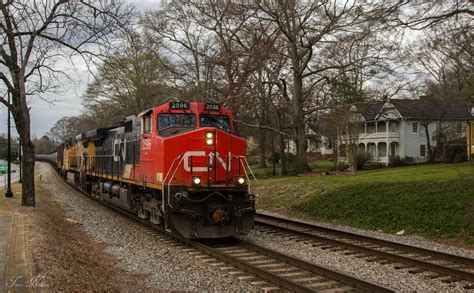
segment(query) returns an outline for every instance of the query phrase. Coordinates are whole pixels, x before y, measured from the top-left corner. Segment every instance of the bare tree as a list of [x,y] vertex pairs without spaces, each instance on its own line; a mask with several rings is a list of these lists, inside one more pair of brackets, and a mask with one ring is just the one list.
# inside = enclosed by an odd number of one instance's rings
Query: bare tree
[[35,147],[35,153],[38,154],[49,154],[53,153],[56,149],[56,145],[52,142],[48,136],[45,135],[39,139],[35,138],[34,137],[32,141]]
[[210,86],[210,82],[213,64],[211,61],[217,53],[216,45],[214,36],[204,27],[198,24],[196,21],[200,14],[199,10],[188,2],[174,1],[170,1],[160,10],[147,12],[142,18],[141,22],[144,28],[144,32],[149,44],[159,55],[159,57],[163,56],[172,61],[173,65],[168,65],[167,70],[173,75],[173,85],[180,92],[180,96],[186,98],[206,98],[215,99],[215,95]]
[[397,20],[396,24],[412,29],[421,30],[441,24],[452,19],[467,18],[474,16],[474,1],[470,0],[419,0],[417,1],[403,0],[398,2],[398,7],[400,9],[396,19]]
[[328,74],[334,70],[349,64],[336,64],[327,61],[333,61],[331,54],[336,49],[335,45],[342,39],[348,39],[352,35],[369,30],[378,30],[383,24],[384,18],[394,12],[398,5],[376,1],[347,1],[343,2],[335,1],[300,1],[288,0],[286,1],[261,1],[257,4],[260,11],[258,17],[274,24],[281,33],[281,38],[285,45],[284,50],[280,53],[287,58],[289,63],[288,74],[284,77],[279,75],[274,80],[283,91],[283,95],[289,97],[291,104],[292,125],[294,130],[296,142],[296,171],[300,173],[309,170],[307,160],[306,127],[308,119],[307,115],[324,105],[310,98],[317,97],[317,92],[322,89],[321,82],[325,82]]
[[426,89],[429,94],[440,99],[455,101],[469,99],[474,92],[474,82],[473,78],[474,66],[474,51],[472,45],[474,38],[472,33],[473,27],[469,22],[453,22],[441,25],[434,28],[426,29],[423,34],[419,39],[416,46],[411,47],[411,56],[415,63],[426,75]]
[[102,126],[109,126],[117,122],[122,118],[126,116],[135,114],[164,102],[171,96],[171,89],[166,85],[167,77],[167,71],[164,66],[161,59],[144,44],[144,40],[136,33],[130,33],[121,50],[112,56],[108,57],[100,67],[93,82],[89,84],[82,101],[85,111],[91,116],[98,117],[97,122]]
[[131,10],[125,6],[120,0],[60,1],[0,0],[0,7],[1,14],[0,23],[0,70],[0,78],[3,92],[8,91],[12,96],[12,102],[8,103],[4,96],[0,101],[11,110],[18,131],[20,135],[24,153],[22,160],[23,173],[22,205],[35,206],[34,171],[34,146],[30,138],[30,116],[27,96],[36,96],[56,88],[59,84],[60,77],[65,75],[63,71],[55,65],[56,61],[77,54],[83,57],[85,61],[91,61],[94,57],[101,56],[101,49],[111,46],[111,41],[131,19]]
[[[151,38],[157,36],[169,42],[165,46],[165,51],[177,55],[179,59],[174,68],[179,68],[181,64],[189,70],[182,75],[188,77],[193,83],[184,83],[184,87],[197,87],[196,91],[201,94],[202,98],[226,103],[236,113],[237,119],[241,125],[252,125],[251,128],[259,128],[258,133],[261,159],[260,163],[264,166],[268,130],[273,128],[267,123],[272,115],[269,107],[268,90],[276,86],[268,82],[268,73],[262,69],[263,65],[274,50],[273,46],[276,38],[275,27],[269,28],[268,24],[264,24],[255,17],[256,10],[252,7],[241,3],[214,1],[205,2],[191,1],[184,3],[177,1],[173,1],[162,11],[147,14],[143,21],[146,28],[146,33]],[[242,119],[255,123],[242,123]]]
[[[428,159],[431,163],[435,158],[436,152],[431,142],[432,138],[428,129],[432,123],[441,118],[451,109],[460,105],[467,105],[472,102],[474,91],[474,59],[472,26],[472,21],[464,19],[457,20],[449,18],[435,25],[426,27],[415,45],[410,48],[411,57],[418,68],[421,76],[425,77],[424,86],[425,96],[413,106],[421,125],[425,131]],[[432,109],[439,109],[437,112]]]
[[[226,102],[229,107],[234,110],[238,108],[246,89],[246,82],[252,72],[258,69],[259,65],[254,62],[251,54],[244,52],[238,44],[239,34],[245,33],[254,28],[250,27],[248,21],[254,12],[245,5],[235,3],[212,0],[207,2],[197,1],[171,1],[160,11],[147,13],[142,20],[146,34],[151,41],[157,38],[163,40],[157,48],[174,60],[175,65],[170,69],[178,81],[177,86],[191,97],[211,100],[221,102]],[[262,47],[254,43],[249,46],[256,45],[256,49]],[[256,40],[242,38],[251,42]]]
[[95,128],[102,127],[105,125],[99,124],[102,122],[97,117],[83,113],[85,114],[74,116],[65,116],[58,120],[53,126],[47,134],[51,141],[56,145],[63,143],[67,139],[78,134]]

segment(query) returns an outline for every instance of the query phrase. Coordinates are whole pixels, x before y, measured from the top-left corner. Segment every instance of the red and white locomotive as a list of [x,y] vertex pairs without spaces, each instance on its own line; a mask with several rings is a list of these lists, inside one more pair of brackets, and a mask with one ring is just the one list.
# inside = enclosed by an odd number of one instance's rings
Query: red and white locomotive
[[58,150],[58,167],[64,176],[72,172],[78,186],[92,195],[136,214],[140,217],[190,238],[215,238],[246,234],[253,226],[255,214],[255,198],[250,192],[249,177],[247,172],[251,172],[246,161],[246,144],[244,139],[235,135],[231,111],[219,105],[199,102],[170,102],[127,118],[120,127],[95,129],[68,139]]

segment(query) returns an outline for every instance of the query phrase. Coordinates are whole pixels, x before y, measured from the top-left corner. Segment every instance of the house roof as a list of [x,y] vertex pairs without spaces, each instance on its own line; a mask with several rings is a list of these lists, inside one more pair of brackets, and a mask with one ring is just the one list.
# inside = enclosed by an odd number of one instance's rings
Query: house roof
[[[432,119],[450,119],[465,120],[472,119],[470,112],[470,108],[468,102],[455,101],[451,102],[439,101],[425,97],[422,97],[418,99],[391,99],[387,101],[396,109],[403,118],[413,118],[418,119],[422,117],[428,117]],[[384,106],[387,102],[375,102],[375,103],[355,105],[366,121],[375,120],[378,114],[384,111]]]
[[357,108],[362,115],[366,121],[373,120],[374,120],[377,115],[382,108],[384,104],[384,102],[376,102],[374,103],[364,104],[360,104],[356,105]]
[[418,118],[423,116],[426,117],[442,119],[469,119],[470,114],[468,104],[464,102],[456,101],[451,102],[439,101],[422,97],[419,99],[392,99],[390,101],[398,111],[404,118]]

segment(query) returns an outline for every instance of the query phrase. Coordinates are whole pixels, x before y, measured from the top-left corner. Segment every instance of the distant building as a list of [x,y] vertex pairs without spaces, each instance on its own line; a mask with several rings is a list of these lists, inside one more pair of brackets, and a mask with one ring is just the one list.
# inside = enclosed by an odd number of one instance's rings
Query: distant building
[[471,107],[470,116],[466,122],[466,128],[467,148],[467,155],[470,161],[474,161],[474,105],[472,106]]
[[[326,127],[327,124],[321,123],[319,124],[310,124],[306,132],[307,153],[309,154],[310,158],[314,159],[317,158],[318,160],[327,158],[332,157],[334,153],[333,144],[334,142],[327,137],[327,136],[323,134],[327,131],[321,127]],[[296,154],[296,142],[292,139],[285,139],[285,153]]]
[[[458,141],[466,136],[467,121],[469,114],[466,105],[459,103],[449,105],[437,103],[427,98],[419,99],[393,99],[381,102],[363,105],[354,105],[362,117],[358,140],[358,148],[360,152],[370,152],[373,162],[389,165],[390,158],[401,157],[412,157],[417,163],[428,161],[427,134],[429,137],[432,148],[436,146],[440,134],[446,142]],[[339,141],[339,150],[343,145]],[[340,157],[345,156],[341,152]],[[474,150],[471,146],[471,152]],[[471,121],[470,128],[473,122]]]

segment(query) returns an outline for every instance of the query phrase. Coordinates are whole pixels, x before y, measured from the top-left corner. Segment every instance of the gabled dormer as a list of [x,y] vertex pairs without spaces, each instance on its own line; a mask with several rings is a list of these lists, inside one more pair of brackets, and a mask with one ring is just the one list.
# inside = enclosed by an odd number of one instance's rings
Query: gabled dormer
[[404,117],[402,117],[402,116],[393,103],[391,103],[389,99],[383,105],[375,117],[375,120],[396,120]]

